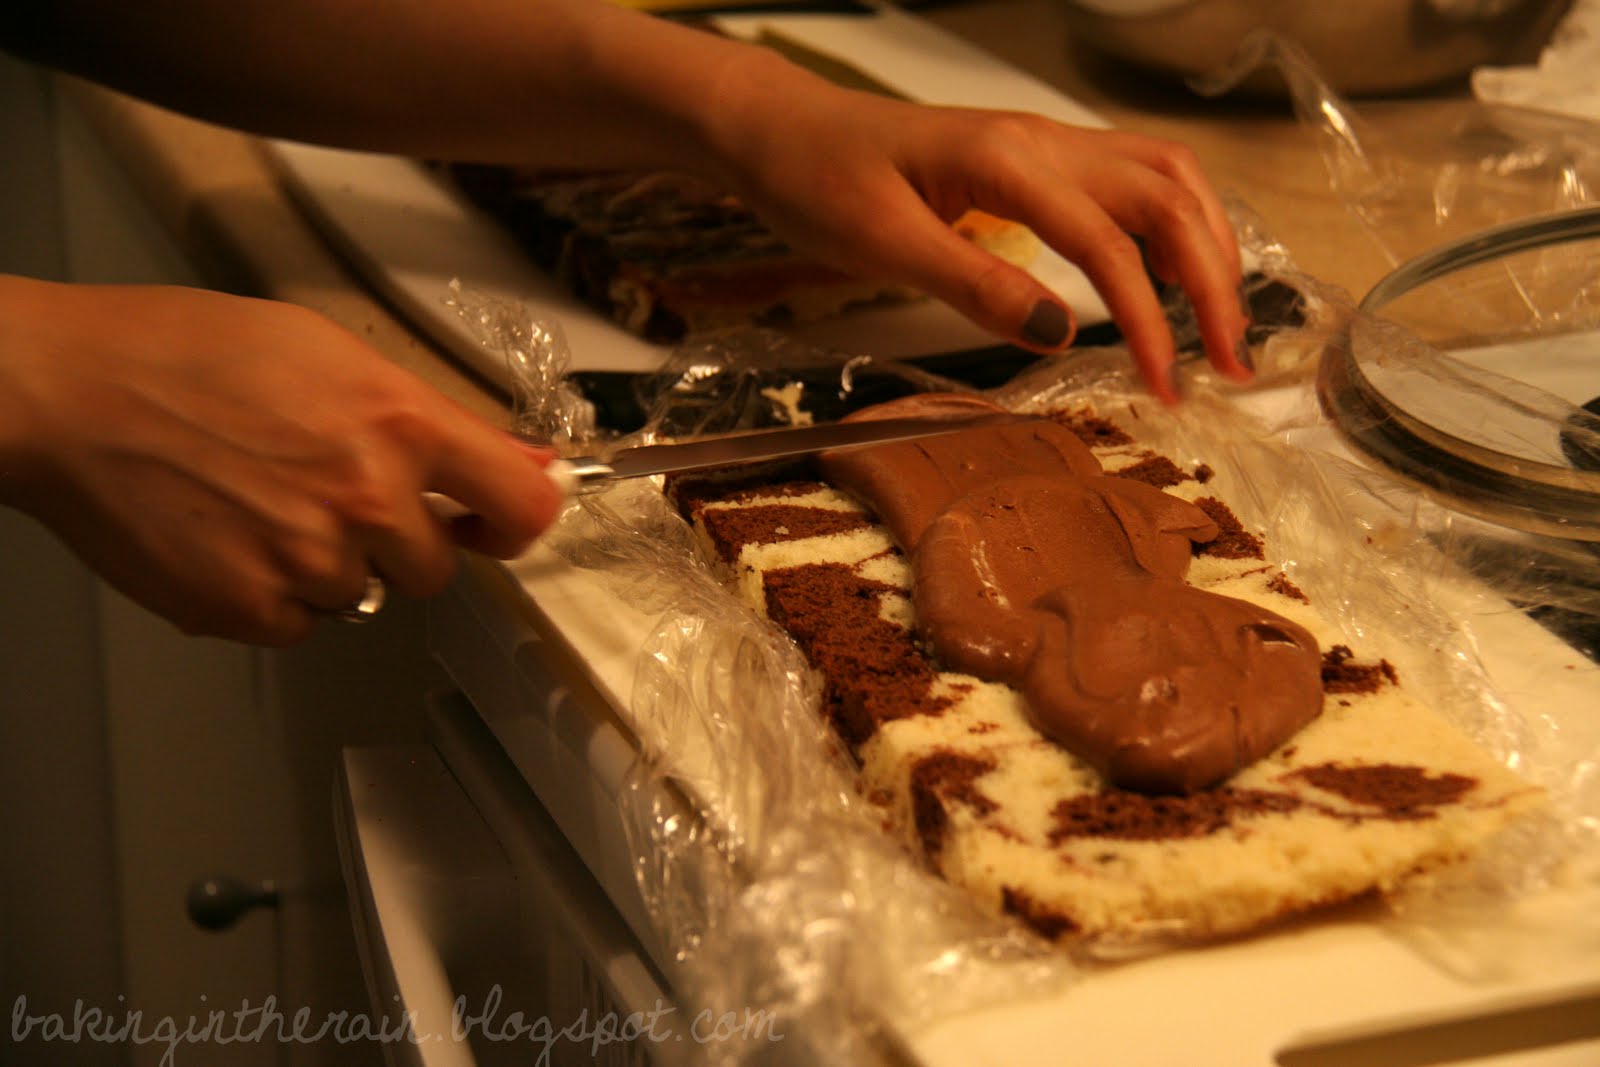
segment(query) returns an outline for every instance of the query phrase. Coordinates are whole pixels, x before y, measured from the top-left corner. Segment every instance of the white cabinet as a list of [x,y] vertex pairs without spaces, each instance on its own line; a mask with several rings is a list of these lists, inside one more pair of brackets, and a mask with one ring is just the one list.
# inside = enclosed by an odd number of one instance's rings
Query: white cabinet
[[[339,869],[330,798],[342,746],[420,741],[424,692],[440,681],[426,653],[422,606],[398,601],[368,626],[329,624],[305,647],[278,653],[186,637],[100,583],[36,523],[0,510],[0,855],[0,1005],[5,1015],[5,1064],[143,1065],[159,1063],[169,1044],[160,1040],[97,1040],[72,1030],[75,1003],[102,1012],[108,1027],[139,1010],[145,1035],[170,1022],[180,1031],[174,1062],[252,1067],[316,1067],[380,1062],[381,1050],[370,1042],[299,1041],[289,1023],[303,1008],[312,1022],[368,1009]],[[75,281],[202,284],[84,123],[40,72],[0,54],[0,270]],[[186,916],[185,897],[195,881],[215,874],[277,887],[279,907],[248,913],[226,931],[202,931]],[[273,1010],[289,1021],[269,1027]]]

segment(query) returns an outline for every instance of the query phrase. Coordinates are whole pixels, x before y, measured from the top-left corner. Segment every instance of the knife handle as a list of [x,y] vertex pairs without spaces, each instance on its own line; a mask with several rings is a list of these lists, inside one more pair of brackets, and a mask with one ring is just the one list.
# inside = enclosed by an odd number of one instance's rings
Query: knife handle
[[[545,467],[545,473],[564,496],[580,495],[604,489],[615,477],[615,469],[595,456],[577,456],[563,459],[554,459]],[[449,496],[425,490],[422,495],[425,506],[435,518],[447,522],[469,514],[470,510]]]
[[612,466],[596,456],[573,456],[554,460],[545,468],[545,472],[557,486],[569,495],[579,495],[604,489],[616,476]]
[[[566,496],[595,492],[603,488],[616,477],[615,469],[598,455],[580,455],[550,460],[544,472]],[[553,448],[550,442],[516,430],[509,430],[508,434],[524,443],[543,449]]]

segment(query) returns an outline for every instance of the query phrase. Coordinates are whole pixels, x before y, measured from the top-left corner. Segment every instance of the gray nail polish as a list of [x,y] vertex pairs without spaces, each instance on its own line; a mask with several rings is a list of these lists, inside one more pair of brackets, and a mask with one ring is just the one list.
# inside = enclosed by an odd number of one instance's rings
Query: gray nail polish
[[1048,300],[1041,300],[1033,308],[1022,329],[1022,336],[1033,345],[1044,348],[1056,348],[1066,343],[1070,329],[1070,318],[1062,305]]

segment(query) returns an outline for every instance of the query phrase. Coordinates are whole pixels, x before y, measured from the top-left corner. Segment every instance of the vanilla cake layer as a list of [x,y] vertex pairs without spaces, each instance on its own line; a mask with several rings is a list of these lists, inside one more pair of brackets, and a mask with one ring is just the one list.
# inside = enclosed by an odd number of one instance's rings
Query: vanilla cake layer
[[859,789],[885,810],[888,824],[929,866],[990,909],[1014,915],[1048,938],[1115,938],[1153,934],[1202,939],[1252,930],[1286,916],[1374,892],[1387,893],[1420,872],[1469,857],[1511,821],[1539,804],[1542,796],[1406,691],[1393,668],[1373,651],[1354,652],[1215,497],[1209,471],[1184,472],[1096,422],[1096,435],[1081,431],[1108,472],[1136,477],[1203,506],[1224,531],[1215,542],[1197,549],[1189,584],[1265,607],[1311,630],[1323,650],[1324,711],[1279,749],[1215,788],[1183,796],[1152,796],[1108,787],[1095,770],[1035,729],[1022,696],[1010,687],[939,669],[917,645],[909,563],[866,509],[844,492],[803,479],[767,486],[678,492],[709,557],[721,563],[742,600],[790,631],[824,678],[826,713],[859,762]]

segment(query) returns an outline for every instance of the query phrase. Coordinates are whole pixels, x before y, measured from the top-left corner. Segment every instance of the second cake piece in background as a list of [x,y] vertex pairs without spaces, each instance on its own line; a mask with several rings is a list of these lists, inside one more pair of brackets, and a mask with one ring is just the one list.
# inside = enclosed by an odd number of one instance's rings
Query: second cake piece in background
[[[446,171],[455,184],[524,246],[536,263],[588,304],[631,333],[657,343],[673,343],[696,334],[734,327],[785,326],[815,321],[863,304],[918,299],[919,295],[902,287],[853,278],[797,253],[775,235],[741,200],[688,177],[663,173],[550,174],[478,165],[453,165]],[[959,234],[1008,261],[1025,268],[1040,252],[1040,241],[1024,226],[972,210],[952,224]]]

